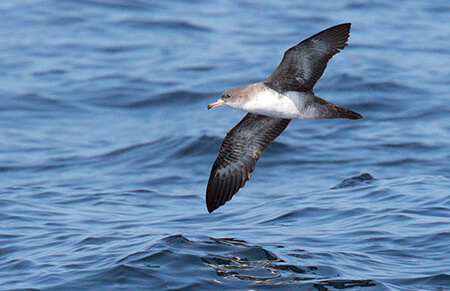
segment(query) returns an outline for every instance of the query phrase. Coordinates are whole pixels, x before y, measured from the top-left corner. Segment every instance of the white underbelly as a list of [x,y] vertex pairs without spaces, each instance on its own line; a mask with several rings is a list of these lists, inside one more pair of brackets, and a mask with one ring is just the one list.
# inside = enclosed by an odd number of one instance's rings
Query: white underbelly
[[303,119],[308,117],[304,116],[307,96],[299,92],[289,92],[283,96],[272,90],[267,90],[252,98],[252,100],[246,103],[241,109],[251,113],[264,115],[272,117],[292,119]]

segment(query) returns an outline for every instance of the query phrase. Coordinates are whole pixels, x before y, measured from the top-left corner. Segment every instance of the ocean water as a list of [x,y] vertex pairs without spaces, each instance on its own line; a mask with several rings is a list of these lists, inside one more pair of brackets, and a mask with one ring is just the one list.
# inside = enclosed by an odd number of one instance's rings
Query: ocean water
[[[448,1],[374,1],[356,0],[318,1],[235,1],[18,0],[0,2],[0,271],[0,290],[450,290],[450,5]],[[352,21],[350,45],[332,59],[314,91],[320,97],[363,114],[362,120],[295,120],[263,154],[250,181],[225,205],[209,215],[205,203],[206,182],[224,136],[246,113],[228,108],[205,109],[227,89],[264,80],[274,71],[286,49],[329,26]]]

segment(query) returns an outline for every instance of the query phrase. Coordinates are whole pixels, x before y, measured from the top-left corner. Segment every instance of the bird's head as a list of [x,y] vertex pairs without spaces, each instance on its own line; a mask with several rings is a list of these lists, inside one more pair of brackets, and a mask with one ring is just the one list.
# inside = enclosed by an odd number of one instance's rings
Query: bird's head
[[208,110],[215,107],[224,106],[228,106],[233,108],[240,109],[239,107],[240,101],[243,97],[245,94],[245,90],[243,90],[243,87],[240,87],[236,88],[230,89],[226,91],[221,95],[220,99],[213,103],[210,103],[207,107]]

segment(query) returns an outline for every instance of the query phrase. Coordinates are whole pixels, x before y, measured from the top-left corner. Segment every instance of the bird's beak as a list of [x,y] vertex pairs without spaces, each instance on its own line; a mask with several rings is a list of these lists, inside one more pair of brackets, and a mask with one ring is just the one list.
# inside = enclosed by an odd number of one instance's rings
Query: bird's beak
[[207,107],[208,110],[215,107],[222,106],[224,105],[224,101],[220,99],[216,102],[212,103],[210,103]]

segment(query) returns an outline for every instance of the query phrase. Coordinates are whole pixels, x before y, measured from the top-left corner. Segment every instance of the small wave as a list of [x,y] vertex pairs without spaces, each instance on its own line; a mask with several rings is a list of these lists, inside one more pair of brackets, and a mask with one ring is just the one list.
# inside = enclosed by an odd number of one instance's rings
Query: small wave
[[337,185],[331,188],[332,189],[337,189],[342,188],[353,187],[357,185],[370,183],[370,181],[374,180],[374,177],[372,176],[368,173],[361,174],[361,175],[345,179]]
[[177,159],[196,156],[203,156],[206,154],[214,155],[218,153],[219,148],[221,140],[217,137],[202,134],[198,136],[186,138],[183,138],[183,142],[176,148],[172,154],[172,158],[176,158]]
[[167,29],[172,30],[181,30],[190,31],[207,32],[211,30],[206,27],[194,24],[190,22],[184,21],[171,21],[169,20],[159,21],[143,19],[130,19],[120,23],[134,28],[145,29],[152,29],[163,30]]
[[[450,286],[450,274],[437,274],[437,275],[418,277],[408,279],[400,280],[391,280],[399,285],[408,286],[414,286],[414,290],[448,290],[447,287]],[[429,288],[433,285],[433,289]]]
[[[195,286],[203,288],[214,286],[219,282],[221,287],[240,288],[244,286],[250,287],[256,285],[265,288],[272,286],[285,286],[291,288],[295,285],[314,286],[320,290],[328,286],[336,288],[351,287],[369,287],[379,285],[371,280],[351,280],[340,279],[338,271],[326,266],[297,265],[286,261],[273,252],[261,246],[250,244],[243,240],[231,238],[214,238],[195,240],[189,239],[182,235],[172,235],[163,238],[153,244],[147,249],[133,254],[122,259],[118,263],[119,267],[127,266],[129,271],[137,269],[141,272],[148,273],[158,270],[163,281],[170,280],[170,284],[176,286]],[[202,272],[209,280],[200,280],[198,276],[190,276]]]
[[51,289],[58,290],[98,290],[99,286],[126,286],[126,290],[137,290],[142,289],[142,286],[148,286],[149,290],[164,290],[167,285],[162,278],[155,274],[148,268],[144,269],[134,266],[129,266],[125,264],[119,264],[114,267],[100,268],[84,274],[75,274],[70,277],[78,277],[77,279],[55,286],[51,286]]
[[138,0],[128,1],[121,1],[116,0],[112,1],[90,0],[71,0],[67,2],[71,2],[84,8],[84,9],[88,9],[89,6],[93,6],[89,9],[95,9],[93,7],[99,7],[105,9],[118,9],[122,11],[125,10],[136,10],[141,11],[147,9],[154,9],[160,5],[151,2]]
[[[132,84],[114,88],[109,88],[96,93],[97,96],[108,96],[91,99],[86,100],[94,105],[113,108],[134,109],[155,109],[156,106],[172,106],[176,104],[180,106],[191,104],[203,99],[205,95],[204,93],[200,93],[182,90],[172,90],[168,92],[153,95],[148,97],[145,91],[150,89],[150,83],[142,83],[141,90]],[[141,92],[143,94],[137,94],[137,92]],[[132,94],[129,92],[135,92]]]
[[0,111],[5,111],[17,113],[18,111],[22,111],[31,112],[35,114],[38,112],[45,112],[52,116],[55,115],[59,116],[63,112],[78,112],[77,107],[67,102],[50,98],[36,93],[27,93],[21,95],[12,97],[10,98],[6,98],[0,102]]

